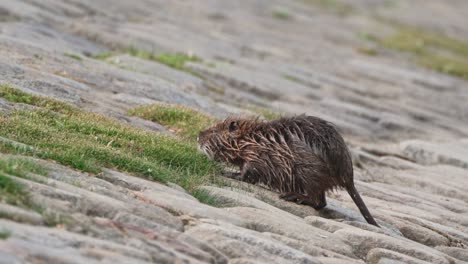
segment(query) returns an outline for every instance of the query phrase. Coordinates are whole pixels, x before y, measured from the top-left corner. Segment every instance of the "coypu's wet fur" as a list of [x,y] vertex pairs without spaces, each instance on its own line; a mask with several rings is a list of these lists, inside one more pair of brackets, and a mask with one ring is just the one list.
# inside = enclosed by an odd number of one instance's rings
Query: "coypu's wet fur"
[[200,150],[212,159],[232,164],[239,167],[241,180],[254,184],[260,183],[280,192],[280,198],[302,204],[307,204],[318,210],[326,206],[325,192],[338,188],[345,188],[348,192],[368,223],[378,226],[376,222],[369,212],[362,199],[355,188],[353,180],[353,167],[350,153],[342,137],[331,123],[313,116],[299,115],[301,116],[286,117],[271,121],[263,121],[253,118],[228,118],[212,127],[200,132],[198,142]]

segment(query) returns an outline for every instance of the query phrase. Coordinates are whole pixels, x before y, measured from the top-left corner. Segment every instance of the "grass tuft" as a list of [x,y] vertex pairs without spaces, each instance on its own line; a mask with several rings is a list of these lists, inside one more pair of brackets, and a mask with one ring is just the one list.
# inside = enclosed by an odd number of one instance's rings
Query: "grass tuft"
[[112,52],[106,51],[105,52],[99,53],[91,56],[92,58],[100,60],[104,60],[113,56],[114,54]]
[[154,104],[156,105],[144,106],[130,110],[129,114],[162,124],[183,137],[184,138],[194,141],[201,130],[209,126],[215,119],[209,116],[185,106],[165,104]]
[[175,69],[186,71],[185,62],[201,62],[202,60],[196,56],[192,55],[189,55],[181,53],[164,53],[158,54],[142,50],[134,49],[136,48],[131,48],[127,50],[128,55],[129,54],[136,57],[147,60],[152,60],[166,65]]
[[216,207],[220,207],[220,203],[217,199],[216,197],[215,197],[207,191],[203,189],[197,189],[192,192],[192,195],[196,198],[202,203],[210,205]]
[[387,37],[379,38],[375,36],[368,35],[367,39],[376,43],[383,47],[405,52],[411,54],[417,63],[427,68],[443,73],[463,78],[468,80],[468,42],[452,38],[440,33],[429,32],[409,27],[398,26],[396,32],[392,35]]
[[340,16],[346,16],[351,14],[355,11],[352,5],[344,2],[340,0],[303,0],[307,3],[309,3],[317,6],[329,12],[336,14]]
[[284,20],[288,20],[292,19],[292,17],[288,10],[280,8],[275,8],[272,12],[272,16],[277,19]]
[[[123,51],[123,52],[135,57],[137,57],[141,59],[155,61],[159,63],[164,64],[172,68],[186,72],[196,76],[201,77],[198,73],[189,69],[184,65],[188,62],[202,62],[202,59],[194,55],[190,55],[182,53],[162,53],[158,54],[138,49],[132,47]],[[104,60],[114,55],[113,53],[109,52],[105,52],[93,56],[94,59]],[[212,63],[207,65],[212,67],[216,66]]]
[[[19,101],[38,106],[45,106],[40,109],[31,111],[17,110],[0,117],[0,136],[32,146],[36,151],[28,151],[23,149],[24,154],[34,155],[43,159],[50,159],[79,170],[94,173],[99,173],[102,167],[112,168],[163,182],[171,181],[176,183],[191,192],[196,186],[210,181],[210,177],[219,171],[219,167],[197,151],[195,144],[189,144],[185,141],[145,130],[134,128],[98,114],[81,111],[58,101],[27,94],[15,89],[9,88],[4,90],[0,95],[8,100],[15,102]],[[14,152],[16,148],[5,146],[7,150]],[[27,100],[20,99],[27,96]],[[192,124],[186,124],[187,128]],[[68,108],[73,110],[63,110]]]
[[65,103],[52,99],[46,97],[33,95],[12,87],[7,84],[0,84],[0,96],[11,102],[18,103],[22,103],[31,105],[62,113],[68,113],[72,112],[77,111],[77,108]]
[[24,158],[8,157],[4,157],[0,156],[0,172],[24,178],[27,178],[27,173],[32,173],[44,176],[46,176],[48,172],[47,169],[40,165],[36,162],[30,159]]
[[76,54],[68,53],[64,53],[64,56],[80,61],[84,60],[83,59],[82,57]]
[[0,240],[4,240],[8,239],[11,235],[11,231],[5,229],[1,229],[3,230],[0,230]]
[[18,183],[15,180],[0,172],[0,201],[13,205],[29,208],[32,205],[30,200],[29,193]]
[[11,175],[23,178],[29,178],[28,174],[31,173],[42,175],[47,175],[47,171],[44,167],[29,159],[23,158],[10,157],[6,157],[0,156],[0,200],[6,203],[22,207],[29,208],[33,205],[30,200],[29,193],[25,191],[23,187],[8,175]]

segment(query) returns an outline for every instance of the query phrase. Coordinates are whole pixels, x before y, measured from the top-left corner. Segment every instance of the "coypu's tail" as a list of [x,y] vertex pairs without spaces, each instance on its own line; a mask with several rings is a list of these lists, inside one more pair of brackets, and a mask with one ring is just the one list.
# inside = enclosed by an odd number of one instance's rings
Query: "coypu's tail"
[[365,204],[354,185],[354,183],[350,183],[346,188],[347,191],[357,206],[363,216],[368,223],[378,227],[380,227],[376,222],[370,213]]

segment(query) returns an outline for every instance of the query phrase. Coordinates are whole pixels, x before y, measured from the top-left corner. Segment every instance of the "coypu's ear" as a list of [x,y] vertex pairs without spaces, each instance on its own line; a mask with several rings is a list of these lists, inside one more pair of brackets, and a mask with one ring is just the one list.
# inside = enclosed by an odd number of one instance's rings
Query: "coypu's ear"
[[229,132],[232,132],[237,130],[238,128],[239,130],[239,123],[236,121],[232,121],[229,126]]

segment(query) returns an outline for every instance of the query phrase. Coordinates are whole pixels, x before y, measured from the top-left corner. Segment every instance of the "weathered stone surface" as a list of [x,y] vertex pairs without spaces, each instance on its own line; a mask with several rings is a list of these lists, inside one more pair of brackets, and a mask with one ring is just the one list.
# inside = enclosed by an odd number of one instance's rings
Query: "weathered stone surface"
[[90,261],[97,262],[96,259],[102,259],[107,262],[114,261],[118,263],[124,263],[129,260],[133,260],[137,263],[143,263],[151,261],[150,255],[138,249],[118,244],[108,241],[101,240],[56,229],[41,227],[35,227],[22,225],[7,221],[0,220],[0,226],[7,229],[11,232],[11,237],[4,241],[0,241],[2,250],[10,254],[13,253],[24,261],[28,259],[46,259],[52,262],[74,263],[82,261]]
[[348,261],[352,262],[357,260],[352,258],[327,249],[323,249],[326,247],[321,245],[319,246],[312,245],[309,241],[304,241],[273,233],[263,232],[263,235],[270,237],[287,245],[293,248],[304,252],[312,256],[320,258],[328,258],[330,257],[334,259],[340,259],[343,261]]
[[263,210],[245,207],[235,207],[233,208],[227,208],[228,211],[237,215],[249,222],[249,228],[261,232],[269,232],[278,234],[304,241],[308,241],[312,245],[325,248],[343,255],[353,256],[351,248],[340,240],[335,240],[330,233],[309,225],[302,219],[294,216],[280,215]]
[[335,232],[332,236],[343,240],[353,247],[353,252],[359,257],[365,257],[372,248],[383,248],[414,257],[418,259],[433,263],[450,263],[450,259],[448,256],[433,249],[416,243],[397,239],[387,236],[366,231],[353,229],[342,229]]
[[458,141],[441,144],[431,143],[422,141],[415,140],[411,141],[406,141],[401,143],[403,154],[419,163],[427,165],[432,164],[447,164],[464,168],[468,168],[468,144],[465,144]]
[[226,183],[229,187],[225,188],[219,188],[211,186],[201,186],[206,190],[219,199],[222,206],[230,207],[235,206],[248,206],[278,212],[285,211],[297,216],[302,217],[320,214],[311,207],[299,205],[295,203],[287,202],[278,198],[279,194],[277,192],[273,192],[261,187],[230,179],[225,179]]

